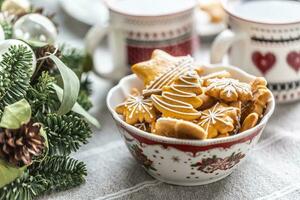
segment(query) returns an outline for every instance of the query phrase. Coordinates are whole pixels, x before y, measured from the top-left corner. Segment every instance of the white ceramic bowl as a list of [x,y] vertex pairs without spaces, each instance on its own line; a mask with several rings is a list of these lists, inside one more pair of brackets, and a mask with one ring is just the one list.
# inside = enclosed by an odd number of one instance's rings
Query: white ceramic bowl
[[[133,156],[145,169],[153,177],[164,182],[177,185],[199,185],[206,184],[217,181],[226,177],[244,160],[248,153],[255,145],[258,141],[265,127],[275,108],[275,103],[273,95],[269,103],[264,116],[258,125],[251,129],[233,136],[222,138],[202,140],[191,140],[171,138],[160,136],[145,132],[130,125],[123,121],[121,116],[115,112],[115,107],[124,100],[129,95],[132,88],[143,88],[143,83],[134,75],[129,75],[120,80],[119,84],[110,90],[107,96],[107,105],[120,131],[129,150]],[[235,67],[229,66],[221,66],[215,65],[204,68],[207,73],[225,70],[229,71],[233,77],[245,82],[251,82],[255,77]]]

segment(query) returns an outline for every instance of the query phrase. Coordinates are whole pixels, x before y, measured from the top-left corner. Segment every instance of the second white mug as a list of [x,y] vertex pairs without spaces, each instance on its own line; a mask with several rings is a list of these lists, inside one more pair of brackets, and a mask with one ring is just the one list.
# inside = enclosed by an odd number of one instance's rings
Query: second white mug
[[300,16],[299,12],[300,8],[300,2],[295,1],[277,0],[245,1],[239,0],[223,0],[223,5],[228,15],[228,23],[230,28],[222,32],[216,39],[213,44],[211,54],[211,63],[221,63],[223,58],[228,52],[230,64],[240,67],[248,72],[257,76],[263,76],[268,80],[269,86],[278,102],[290,102],[300,99]]

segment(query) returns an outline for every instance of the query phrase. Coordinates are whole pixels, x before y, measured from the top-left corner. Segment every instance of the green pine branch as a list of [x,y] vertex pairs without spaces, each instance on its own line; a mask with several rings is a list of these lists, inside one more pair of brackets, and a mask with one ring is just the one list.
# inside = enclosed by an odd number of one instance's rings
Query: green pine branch
[[89,97],[89,94],[84,90],[80,90],[77,101],[85,110],[90,110],[88,109],[92,108],[93,105]]
[[11,39],[13,35],[13,27],[12,23],[6,20],[4,20],[0,22],[0,24],[3,30],[5,35],[5,39]]
[[85,76],[87,77],[81,79],[80,88],[82,90],[86,91],[87,94],[90,95],[92,94],[92,87],[91,89],[92,82],[90,81],[88,76]]
[[59,191],[66,190],[73,187],[77,186],[85,182],[85,177],[87,173],[86,167],[84,163],[73,158],[65,156],[49,156],[44,160],[40,163],[35,163],[29,168],[30,172],[33,176],[42,176],[47,183],[47,186],[45,192]]
[[2,60],[0,63],[0,108],[3,109],[7,105],[14,103],[24,97],[29,86],[30,78],[32,74],[32,66],[31,64],[33,59],[32,54],[26,47],[22,45],[16,46],[11,46],[6,53],[2,54]]
[[75,48],[72,48],[66,45],[62,45],[60,49],[61,51],[61,59],[63,63],[75,72],[78,76],[80,78],[83,71],[83,68],[84,56],[83,52]]
[[89,96],[92,94],[91,83],[87,75],[86,77],[82,77],[81,79],[80,88],[80,92],[77,101],[85,110],[89,110],[93,105],[91,101]]
[[87,122],[82,118],[76,115],[71,114],[65,115],[60,116],[56,114],[49,114],[47,115],[43,115],[36,118],[36,120],[44,125],[44,129],[47,134],[49,146],[49,154],[52,155],[56,154],[63,155],[67,155],[73,152],[78,150],[82,144],[86,144],[91,136],[91,130]]
[[32,110],[33,116],[41,115],[57,111],[59,104],[58,105],[59,100],[58,99],[55,91],[53,88],[53,83],[55,83],[55,78],[49,75],[48,72],[43,72],[39,78],[38,78],[36,83],[32,83],[28,90],[26,98],[30,104]]
[[84,178],[87,174],[86,167],[84,163],[76,160],[72,158],[64,156],[51,156],[39,163],[35,163],[29,167],[29,168],[22,176],[11,183],[0,189],[0,200],[31,200],[40,195],[54,191],[60,191],[68,189],[77,186],[81,184],[85,181]]
[[16,180],[0,189],[0,200],[20,200],[18,199],[27,200],[31,200],[35,197],[43,193],[48,187],[48,182],[40,175],[36,175],[34,176],[29,174],[29,171],[26,171],[21,177],[16,179]]

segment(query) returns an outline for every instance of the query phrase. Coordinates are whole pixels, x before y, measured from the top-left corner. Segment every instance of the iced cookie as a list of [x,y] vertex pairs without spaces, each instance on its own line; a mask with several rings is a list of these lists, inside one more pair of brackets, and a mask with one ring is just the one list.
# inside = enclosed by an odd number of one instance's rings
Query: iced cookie
[[152,94],[159,94],[162,92],[162,88],[168,86],[169,86],[180,76],[185,74],[194,69],[193,60],[190,56],[185,56],[187,57],[182,57],[179,61],[175,63],[173,67],[171,67],[164,72],[159,75],[152,81],[147,85],[143,91],[143,95],[145,96],[149,96]]
[[154,122],[156,119],[156,114],[154,108],[150,99],[149,98],[145,99],[142,95],[141,96],[137,90],[134,90],[132,94],[127,98],[125,102],[121,104],[116,107],[116,112],[124,116],[125,121],[129,124],[133,125],[139,123],[145,122],[150,123]]
[[229,102],[238,101],[247,101],[252,99],[252,93],[250,84],[241,82],[239,80],[230,78],[216,78],[212,79],[208,79],[204,85],[205,87],[206,85],[206,94],[213,97]]
[[207,80],[211,79],[220,78],[220,79],[223,78],[230,78],[231,76],[231,75],[228,71],[224,70],[222,71],[220,71],[212,73],[202,76],[201,75],[201,80],[202,80],[204,85],[207,85]]
[[133,65],[131,69],[133,73],[134,73],[142,80],[143,80],[145,85],[149,85],[151,81],[152,81],[165,72],[172,68],[174,68],[177,63],[185,57],[174,57],[167,53],[161,50],[154,50],[153,52],[150,60],[139,63]]
[[217,103],[216,105],[211,108],[204,111],[203,111],[201,116],[197,122],[197,124],[203,128],[207,133],[208,134],[207,138],[214,138],[220,135],[226,135],[233,131],[235,128],[235,121],[237,117],[238,113],[237,108],[229,106],[225,104],[221,103]]
[[205,139],[207,136],[207,132],[205,132],[203,128],[199,126],[198,125],[188,121],[181,120],[170,118],[159,118],[156,123],[155,128],[154,134],[169,137],[184,139]]
[[187,75],[183,75],[176,79],[174,83],[170,86],[164,87],[161,95],[151,95],[152,102],[156,109],[162,113],[162,117],[169,117],[178,119],[189,120],[194,120],[200,117],[201,113],[195,109],[202,105],[202,100],[199,96],[202,92],[201,84],[198,75],[194,73],[188,73]]
[[143,131],[149,132],[149,133],[153,132],[153,130],[155,127],[155,122],[150,123],[144,122],[140,122],[135,124],[134,123],[134,127],[135,127]]

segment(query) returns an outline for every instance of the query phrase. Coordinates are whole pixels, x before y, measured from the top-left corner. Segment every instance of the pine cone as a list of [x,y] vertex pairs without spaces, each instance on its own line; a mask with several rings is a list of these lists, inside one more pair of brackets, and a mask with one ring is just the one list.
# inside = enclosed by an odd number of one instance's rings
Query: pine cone
[[34,156],[38,156],[42,154],[45,147],[45,138],[40,135],[41,124],[30,122],[28,124],[24,124],[18,129],[10,129],[0,128],[0,158],[1,158],[14,165],[19,167],[30,164]]
[[[61,53],[60,50],[56,50],[57,48],[55,46],[51,45],[46,45],[46,46],[38,48],[35,53],[37,58],[37,59],[43,57],[48,56],[50,52],[51,53],[54,53],[56,51],[57,52],[54,54],[58,57],[61,57]],[[54,62],[49,58],[48,58],[46,59],[45,59],[38,61],[37,66],[39,66],[42,62],[42,65],[40,69],[39,68],[39,73],[41,73],[43,71],[49,71],[53,70],[54,66]]]

